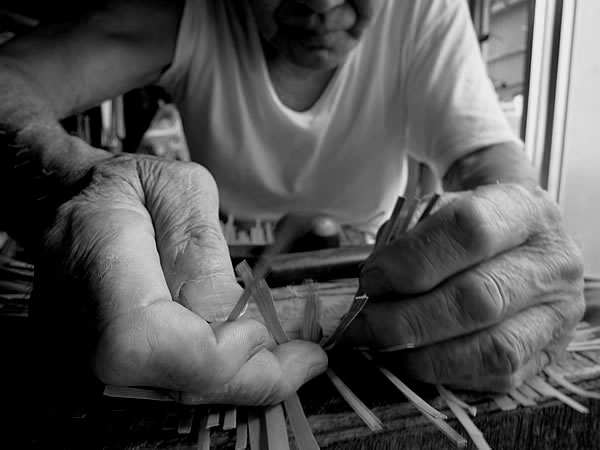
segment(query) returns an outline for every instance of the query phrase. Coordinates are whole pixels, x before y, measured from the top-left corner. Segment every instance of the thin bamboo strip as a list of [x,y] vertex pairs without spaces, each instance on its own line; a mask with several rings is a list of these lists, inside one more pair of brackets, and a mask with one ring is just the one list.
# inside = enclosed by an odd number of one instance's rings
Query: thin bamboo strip
[[[289,341],[289,339],[282,326],[277,314],[271,292],[263,278],[255,283],[256,279],[252,280],[252,274],[246,261],[244,261],[235,268],[239,275],[246,281],[250,282],[253,286],[252,293],[262,315],[268,329],[278,344],[282,344]],[[293,394],[292,396],[284,400],[285,409],[296,441],[300,450],[314,450],[319,448],[315,438],[309,425],[299,400],[297,394]]]
[[237,415],[236,440],[235,446],[235,450],[243,450],[247,448],[248,444],[248,430],[247,413],[243,412],[240,410]]
[[535,401],[536,401],[542,398],[542,396],[526,384],[523,384],[517,388],[518,391],[525,396]]
[[554,398],[562,402],[568,406],[581,413],[588,413],[589,409],[561,392],[555,388],[539,377],[534,377],[527,382],[531,387],[542,395]]
[[227,409],[224,413],[223,418],[223,424],[222,429],[225,430],[230,430],[236,428],[237,422],[237,407],[233,406]]
[[439,383],[436,387],[438,391],[443,397],[448,399],[452,401],[462,408],[468,411],[471,416],[475,417],[477,414],[477,408],[474,406],[468,404],[457,396],[451,391]]
[[188,407],[180,414],[180,418],[179,423],[177,429],[178,434],[189,434],[192,428],[195,411],[195,407]]
[[10,274],[20,276],[27,279],[33,279],[34,274],[33,270],[21,268],[14,267],[6,265],[0,265],[0,272],[6,272]]
[[[331,349],[352,322],[365,306],[369,298],[364,292],[360,283],[350,307],[347,313],[342,318],[332,334],[321,343],[322,347],[327,350]],[[398,224],[402,207],[405,201],[404,197],[398,197],[390,218],[384,227],[381,234],[375,244],[373,252],[376,252],[389,243]]]
[[173,402],[174,400],[168,394],[163,391],[145,388],[126,387],[122,386],[106,385],[103,392],[104,396],[112,397],[136,399],[163,401]]
[[248,411],[247,421],[248,427],[248,433],[250,448],[252,450],[261,450],[261,423],[260,416],[256,408],[250,408]]
[[24,269],[32,271],[34,270],[34,266],[33,265],[4,255],[0,255],[0,264],[7,266]]
[[255,287],[253,283],[258,282],[267,276],[271,269],[269,262],[269,257],[284,252],[291,247],[293,243],[309,231],[308,225],[302,221],[288,220],[284,224],[278,234],[277,238],[273,244],[267,248],[256,264],[254,270],[254,280],[245,285],[244,290],[226,321],[232,321],[238,318],[245,310],[251,295]]
[[[401,215],[401,211],[405,202],[404,197],[398,197],[390,218],[384,227],[381,234],[377,240],[374,248],[373,253],[377,252],[390,243],[396,235],[406,232],[413,216],[419,203],[417,199],[411,199],[403,224],[399,226]],[[358,288],[348,311],[341,319],[339,323],[331,335],[323,340],[321,344],[324,349],[330,350],[356,317],[366,305],[369,299],[359,284]],[[439,195],[435,194],[429,201],[423,213],[419,218],[417,223],[428,217],[428,216],[439,199]]]
[[208,419],[208,415],[205,413],[200,424],[198,435],[197,444],[197,450],[210,450],[210,443],[211,441],[210,436],[211,430],[206,426]]
[[430,405],[413,391],[395,375],[387,369],[374,361],[371,355],[365,352],[361,353],[376,366],[381,373],[413,404],[417,409],[434,418],[445,420],[448,417]]
[[587,326],[580,328],[575,331],[573,340],[570,342],[576,343],[587,340],[589,336],[595,337],[598,334],[600,334],[600,325],[596,326],[590,326],[588,323]]
[[456,446],[461,447],[465,447],[467,444],[467,440],[455,430],[444,420],[430,415],[424,412],[417,408],[421,411],[423,416],[428,420],[450,439],[453,441]]
[[30,292],[32,287],[31,283],[22,282],[14,281],[8,281],[0,280],[0,289],[8,291],[22,293],[26,293]]
[[286,423],[283,410],[281,404],[274,405],[265,407],[263,411],[265,423],[265,428],[267,436],[268,450],[289,450],[289,442]]
[[0,294],[0,300],[11,302],[16,301],[24,301],[29,300],[30,296],[29,294]]
[[448,405],[471,439],[473,443],[478,450],[492,450],[485,438],[481,431],[470,418],[466,412],[459,405],[452,401],[447,401]]
[[508,393],[509,398],[510,397],[514,400],[519,404],[526,407],[531,406],[535,406],[537,405],[536,401],[526,396],[525,396],[516,389],[515,389]]
[[328,369],[327,374],[336,389],[354,411],[367,426],[372,431],[379,431],[383,428],[381,420],[361,401],[335,373],[332,369]]
[[[337,375],[330,367],[326,373],[332,384],[353,410],[371,431],[378,431],[382,429],[382,424],[380,419],[365,405]],[[309,285],[308,295],[303,322],[302,338],[316,343],[319,338],[320,329],[317,309],[318,297],[315,282]]]
[[319,446],[308,423],[297,394],[294,394],[283,402],[293,433],[295,439],[299,450],[318,450]]
[[[459,422],[463,427],[471,439],[478,450],[491,450],[491,448],[487,442],[482,432],[469,417],[466,411],[473,407],[471,407],[457,397],[449,390],[438,384],[436,387],[441,396],[445,401]],[[475,414],[471,414],[474,416],[477,414],[475,410]]]
[[600,392],[595,392],[589,391],[578,386],[574,384],[569,381],[561,374],[548,367],[544,369],[545,374],[553,381],[572,393],[578,395],[582,397],[596,399],[600,399]]
[[220,425],[220,421],[221,413],[219,409],[215,407],[210,407],[207,414],[206,428],[212,428],[217,427]]
[[315,283],[309,280],[308,285],[308,295],[305,308],[302,332],[302,337],[304,340],[308,340],[312,342],[318,342],[321,330],[319,321],[320,315],[320,305],[318,297],[317,287]]
[[492,398],[500,410],[505,411],[509,411],[517,409],[518,405],[515,401],[506,395],[502,394],[503,395],[497,395]]
[[596,351],[600,350],[600,344],[588,345],[573,345],[571,344],[567,346],[567,351],[572,352]]

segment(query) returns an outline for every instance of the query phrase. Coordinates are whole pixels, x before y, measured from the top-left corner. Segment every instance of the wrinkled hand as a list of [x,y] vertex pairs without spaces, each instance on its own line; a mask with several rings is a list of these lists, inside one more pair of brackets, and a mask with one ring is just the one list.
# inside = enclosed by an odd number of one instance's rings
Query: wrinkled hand
[[[227,247],[218,222],[218,198],[215,184],[208,171],[195,164],[160,160],[152,157],[125,155],[106,160],[94,166],[81,192],[60,207],[43,239],[42,258],[36,266],[35,296],[61,324],[53,323],[53,333],[65,333],[65,339],[84,341],[91,354],[92,370],[102,382],[109,384],[161,387],[181,393],[177,398],[184,402],[255,404],[275,403],[295,392],[302,384],[326,369],[326,355],[316,344],[295,340],[268,351],[265,347],[270,338],[266,328],[259,322],[243,319],[223,323],[241,293],[234,277]],[[57,353],[67,350],[56,348]]]
[[472,191],[450,195],[436,212],[367,260],[361,274],[361,284],[372,300],[347,331],[344,339],[352,345],[366,345],[384,351],[381,355],[403,373],[426,382],[448,384],[455,387],[478,390],[505,391],[519,385],[546,365],[565,349],[570,333],[584,313],[582,256],[563,228],[558,208],[541,189],[531,191],[516,185],[490,185]]

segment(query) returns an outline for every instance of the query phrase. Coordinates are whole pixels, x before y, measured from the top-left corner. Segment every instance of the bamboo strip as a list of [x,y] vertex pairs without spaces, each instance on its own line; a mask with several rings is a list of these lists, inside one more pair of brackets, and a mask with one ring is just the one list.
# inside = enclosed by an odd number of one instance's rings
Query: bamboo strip
[[237,407],[233,406],[227,409],[224,413],[223,418],[223,424],[222,429],[225,430],[230,430],[236,428],[237,422]]
[[379,431],[383,428],[381,420],[361,401],[335,373],[332,369],[328,369],[326,373],[336,389],[354,411],[367,426],[372,431]]
[[[343,316],[332,334],[321,343],[322,347],[327,350],[330,350],[352,322],[365,306],[369,299],[363,290],[360,283],[348,312]],[[391,239],[399,221],[400,213],[405,200],[403,197],[398,197],[390,218],[382,230],[381,236],[377,240],[373,252],[376,252],[388,244]]]
[[477,408],[474,406],[468,404],[457,396],[451,391],[442,385],[437,383],[436,387],[444,399],[448,399],[469,412],[470,415],[474,417],[477,415]]
[[573,345],[571,344],[567,346],[567,351],[572,352],[596,351],[600,350],[600,344],[588,345]]
[[247,448],[248,444],[248,428],[247,415],[241,411],[237,415],[236,440],[235,446],[235,450],[243,450]]
[[[407,229],[419,203],[417,199],[412,199],[409,205],[407,214],[402,225],[399,225],[401,215],[401,211],[405,202],[404,197],[398,197],[390,218],[384,227],[381,234],[377,240],[374,248],[373,253],[377,252],[390,243],[396,234],[404,233]],[[359,284],[358,288],[348,311],[341,319],[339,323],[331,335],[327,338],[323,340],[321,344],[324,349],[330,350],[356,317],[366,305],[369,299]],[[428,216],[439,199],[439,195],[435,194],[429,201],[423,213],[419,218],[417,223],[428,217]]]
[[20,301],[24,301],[29,300],[30,296],[29,294],[0,294],[0,300],[7,301],[7,302]]
[[492,398],[500,410],[505,411],[509,411],[517,409],[518,406],[516,402],[506,395],[497,395]]
[[518,403],[523,406],[527,407],[531,406],[535,406],[537,405],[536,401],[526,396],[525,396],[516,389],[515,389],[508,393],[509,398],[510,397]]
[[[263,278],[255,283],[256,279],[252,280],[253,276],[246,261],[244,261],[235,268],[239,275],[243,278],[245,282],[250,282],[253,286],[252,294],[268,329],[278,344],[282,344],[289,341],[289,339],[282,326],[277,314],[271,292]],[[293,394],[292,396],[284,400],[285,409],[295,438],[298,445],[299,450],[311,450],[318,449],[319,447],[309,425],[299,400],[297,394]]]
[[574,384],[569,381],[561,374],[548,367],[543,370],[549,378],[567,390],[576,395],[587,398],[596,399],[600,399],[600,393],[596,392],[589,391],[578,386]]
[[450,439],[454,442],[455,445],[461,448],[467,446],[467,440],[461,435],[457,432],[444,420],[430,415],[420,410],[423,416],[428,420]]
[[180,414],[180,418],[177,430],[177,434],[189,434],[192,428],[195,411],[195,407],[188,407]]
[[481,431],[470,418],[463,408],[462,408],[455,402],[444,397],[448,405],[471,439],[473,443],[478,450],[492,450],[485,438]]
[[2,255],[0,255],[0,264],[17,268],[19,268],[32,271],[34,270],[34,265],[21,261],[17,260],[13,258]]
[[248,433],[250,448],[252,450],[264,450],[261,447],[261,423],[260,416],[256,408],[250,408],[248,411],[247,421],[248,427]]
[[[366,406],[336,374],[333,370],[329,368],[326,373],[332,384],[352,409],[367,426],[372,431],[378,431],[382,429],[382,424],[380,419]],[[318,315],[317,310],[317,296],[315,284],[311,282],[309,286],[308,295],[303,322],[302,339],[317,342],[319,338],[320,327],[317,319]]]
[[153,389],[129,387],[109,385],[106,385],[103,392],[104,396],[112,397],[147,400],[164,401],[173,402],[174,400],[166,392]]
[[221,413],[219,409],[215,407],[212,407],[208,409],[206,424],[206,428],[212,428],[217,427],[220,425],[220,421]]
[[539,377],[534,377],[527,382],[531,387],[542,395],[554,398],[562,402],[568,406],[581,413],[588,413],[589,409],[561,392],[555,388]]
[[255,287],[254,283],[259,282],[267,276],[271,269],[269,262],[269,257],[282,253],[291,247],[295,241],[296,241],[310,230],[310,225],[300,220],[287,220],[284,224],[278,234],[277,238],[273,244],[266,249],[254,267],[254,280],[245,285],[244,290],[226,321],[232,321],[238,318],[245,310],[251,295]]
[[287,431],[287,427],[282,406],[280,404],[265,407],[263,411],[264,416],[268,447],[269,450],[289,450],[289,441]]
[[14,281],[8,281],[0,280],[0,289],[1,289],[13,292],[26,293],[30,292],[32,287],[31,283],[22,282]]
[[535,401],[540,399],[543,397],[542,396],[526,384],[523,384],[516,389],[523,394],[525,396]]
[[395,375],[387,369],[374,361],[371,355],[365,352],[361,353],[376,366],[381,373],[399,390],[417,409],[434,418],[445,420],[448,417],[430,405],[413,391]]
[[319,450],[319,446],[308,423],[297,394],[294,394],[283,402],[297,446],[299,450]]
[[305,284],[308,284],[308,296],[305,307],[302,333],[302,337],[304,340],[308,340],[312,342],[318,342],[321,330],[319,321],[320,315],[320,306],[318,296],[317,288],[314,282],[311,281]]
[[207,416],[206,412],[202,419],[199,429],[197,443],[197,450],[210,450],[210,432],[211,434],[210,428],[207,428],[208,414]]
[[407,212],[401,225],[397,225],[396,227],[392,228],[391,232],[387,238],[386,245],[390,243],[396,236],[396,234],[401,234],[407,231],[420,201],[416,198],[412,198],[408,200],[408,203],[405,203],[404,208]]

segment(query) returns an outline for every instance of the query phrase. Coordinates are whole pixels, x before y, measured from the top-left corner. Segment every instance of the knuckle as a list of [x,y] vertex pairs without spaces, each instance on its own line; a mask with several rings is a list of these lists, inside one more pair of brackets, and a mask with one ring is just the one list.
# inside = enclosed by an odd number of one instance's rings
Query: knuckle
[[189,173],[190,179],[193,183],[204,191],[216,195],[217,193],[217,185],[216,181],[208,169],[203,166],[199,164],[193,163],[194,164],[186,163],[188,164],[175,163],[185,168]]
[[480,342],[482,356],[483,366],[487,373],[494,374],[501,376],[508,377],[517,372],[523,365],[522,357],[514,340],[503,334],[498,332],[493,332],[488,334],[487,338]]
[[[428,236],[412,236],[409,238],[399,238],[398,240],[402,245],[402,253],[400,253],[406,260],[406,266],[410,279],[410,288],[411,292],[425,292],[431,289],[436,282],[439,264],[436,260],[434,256],[437,252],[432,250],[432,245],[436,242],[428,240]],[[394,274],[389,270],[385,275],[390,285],[394,286]],[[439,251],[445,251],[441,247]]]
[[532,199],[538,207],[542,219],[545,225],[554,225],[562,223],[562,214],[558,204],[551,196],[548,192],[538,187],[529,193]]
[[394,335],[394,339],[395,343],[392,345],[397,345],[409,343],[416,346],[422,345],[430,341],[430,333],[426,325],[428,322],[428,318],[423,316],[423,312],[420,310],[415,310],[406,308],[408,309],[397,315],[396,324]]
[[493,274],[476,271],[471,271],[460,277],[456,287],[456,302],[459,307],[457,313],[464,323],[467,322],[474,324],[488,324],[497,322],[505,313],[508,297],[501,283]]
[[474,253],[486,255],[490,254],[494,249],[493,243],[496,241],[497,224],[495,222],[500,219],[490,216],[490,206],[489,201],[480,196],[471,195],[464,198],[461,202],[457,202],[454,211],[454,221],[457,227],[459,233],[459,242],[468,253]]

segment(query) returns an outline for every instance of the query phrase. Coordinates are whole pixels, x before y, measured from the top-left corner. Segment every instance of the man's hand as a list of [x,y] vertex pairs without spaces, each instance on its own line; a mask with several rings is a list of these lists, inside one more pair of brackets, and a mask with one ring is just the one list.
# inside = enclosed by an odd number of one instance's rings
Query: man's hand
[[[530,190],[517,185],[500,184],[481,187],[472,191],[450,195],[451,200],[444,202],[438,211],[366,261],[361,276],[362,286],[372,300],[347,331],[345,338],[352,345],[368,345],[375,350],[388,350],[387,358],[405,374],[424,381],[477,390],[505,391],[517,386],[536,373],[564,350],[570,333],[584,313],[582,256],[563,228],[558,208],[541,189]],[[391,352],[404,347],[409,350]]]
[[[295,392],[303,383],[326,369],[327,356],[316,344],[296,340],[267,351],[268,332],[260,322],[241,319],[223,323],[242,291],[234,277],[227,247],[218,222],[218,198],[215,182],[206,170],[196,164],[165,161],[150,157],[130,155],[112,158],[95,165],[80,193],[62,205],[44,235],[40,260],[36,265],[35,299],[61,324],[53,321],[54,333],[64,334],[63,342],[82,341],[90,352],[94,372],[101,381],[110,384],[160,387],[179,392],[179,401],[209,403],[265,404],[278,402]],[[67,352],[66,348],[58,347],[56,353]]]

